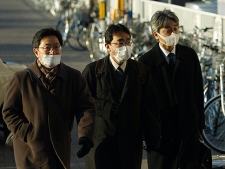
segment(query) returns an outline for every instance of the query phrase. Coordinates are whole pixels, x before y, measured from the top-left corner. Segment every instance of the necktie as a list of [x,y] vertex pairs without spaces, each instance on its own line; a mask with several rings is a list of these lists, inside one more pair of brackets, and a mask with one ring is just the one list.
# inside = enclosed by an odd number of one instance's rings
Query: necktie
[[172,71],[174,71],[175,66],[174,59],[173,59],[175,55],[173,53],[169,53],[168,57],[170,58],[169,63],[169,65]]
[[119,66],[117,69],[118,74],[121,76],[123,75],[123,71],[121,67]]

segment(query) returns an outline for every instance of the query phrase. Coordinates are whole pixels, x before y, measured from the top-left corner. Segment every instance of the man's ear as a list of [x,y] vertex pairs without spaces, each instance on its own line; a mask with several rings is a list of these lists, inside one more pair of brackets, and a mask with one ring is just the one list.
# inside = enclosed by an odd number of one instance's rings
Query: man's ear
[[153,34],[156,40],[158,41],[159,39],[159,37],[157,33],[155,32],[153,32]]
[[109,44],[105,43],[105,46],[108,52],[110,52]]
[[33,48],[33,52],[38,59],[38,52],[37,48]]

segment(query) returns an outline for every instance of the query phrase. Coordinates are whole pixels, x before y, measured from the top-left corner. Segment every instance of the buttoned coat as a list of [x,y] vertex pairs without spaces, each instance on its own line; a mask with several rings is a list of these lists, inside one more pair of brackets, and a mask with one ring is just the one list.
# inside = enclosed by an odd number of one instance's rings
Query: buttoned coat
[[[174,133],[176,133],[178,138],[181,138],[181,140],[189,140],[191,137],[197,144],[199,137],[199,133],[204,127],[204,109],[203,88],[202,75],[200,66],[197,54],[193,49],[177,44],[176,47],[176,57],[175,70],[172,77],[169,72],[169,67],[164,55],[157,43],[152,49],[141,56],[139,60],[141,62],[148,66],[154,83],[156,92],[160,107],[159,109],[160,111],[162,134],[162,138],[174,137]],[[176,105],[178,111],[177,114],[169,110]],[[189,151],[190,157],[197,154]],[[171,130],[171,128],[175,129],[176,127],[177,131]]]
[[[96,139],[95,148],[106,139],[115,136],[120,148],[118,154],[121,164],[120,169],[138,169],[141,167],[142,155],[142,148],[143,134],[144,132],[145,139],[149,141],[149,149],[154,148],[158,146],[160,134],[159,122],[159,115],[156,104],[156,100],[153,88],[154,88],[151,77],[149,76],[149,72],[146,66],[131,59],[127,61],[125,72],[127,74],[125,84],[122,92],[120,92],[117,81],[114,68],[108,56],[105,60],[104,68],[100,77],[96,78],[96,65],[98,61],[88,64],[82,73],[86,80],[92,94],[96,108]],[[94,167],[93,163],[87,163],[88,169],[96,167]],[[143,66],[143,71],[140,71],[139,66]],[[94,155],[90,155],[90,159],[94,159]],[[151,107],[151,112],[149,108],[149,107]]]
[[[3,117],[9,129],[13,132],[14,136],[13,142],[14,146],[14,152],[17,169],[31,169],[44,168],[53,169],[54,157],[57,157],[64,167],[66,169],[70,169],[71,130],[72,130],[75,116],[78,124],[78,137],[85,136],[93,140],[93,138],[95,111],[92,98],[85,80],[82,76],[80,72],[61,63],[59,67],[57,75],[47,88],[52,94],[56,102],[62,110],[61,114],[59,114],[51,101],[44,93],[37,84],[35,80],[30,77],[29,73],[25,70],[16,73],[7,88],[3,109]],[[43,76],[35,61],[29,66],[42,82],[43,80]]]

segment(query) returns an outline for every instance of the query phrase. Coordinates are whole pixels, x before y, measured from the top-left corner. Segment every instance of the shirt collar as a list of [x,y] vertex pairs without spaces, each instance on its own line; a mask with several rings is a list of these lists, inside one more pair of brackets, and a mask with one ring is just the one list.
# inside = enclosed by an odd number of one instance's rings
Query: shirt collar
[[119,67],[121,67],[124,72],[126,67],[127,61],[125,61],[122,65],[118,65],[112,58],[110,55],[110,60],[114,68],[117,69]]
[[175,56],[175,50],[176,52],[175,48],[176,50],[176,46],[174,46],[173,50],[170,52],[166,50],[162,47],[161,46],[159,43],[160,50],[161,49],[165,56],[168,56],[169,53],[173,53]]

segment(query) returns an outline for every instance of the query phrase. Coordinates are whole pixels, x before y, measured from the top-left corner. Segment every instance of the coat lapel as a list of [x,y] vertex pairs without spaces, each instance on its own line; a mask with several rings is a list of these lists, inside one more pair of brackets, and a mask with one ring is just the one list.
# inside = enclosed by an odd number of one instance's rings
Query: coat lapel
[[133,60],[130,59],[127,61],[126,70],[125,70],[127,74],[123,90],[122,89],[122,94],[120,91],[117,78],[114,71],[115,71],[109,60],[109,58],[108,56],[106,63],[105,69],[104,71],[104,75],[101,77],[104,82],[104,87],[109,86],[112,93],[112,94],[116,100],[122,101],[126,94],[132,86],[136,84],[138,79],[138,72],[136,64]]
[[[159,49],[159,44],[158,44],[154,46],[152,50],[154,50],[154,59],[156,63],[156,65],[161,67],[163,70],[164,71],[165,71],[167,63],[160,48]],[[178,69],[179,69],[180,61],[182,60],[180,48],[179,49],[179,45],[180,44],[176,45],[176,57],[175,70],[174,74],[173,79],[174,77],[175,76]]]
[[[156,63],[157,66],[159,70],[161,69],[165,84],[165,86],[167,90],[169,95],[171,107],[172,106],[174,105],[174,97],[175,99],[174,95],[173,86],[172,80],[173,82],[174,73],[171,78],[171,72],[169,71],[169,67],[167,61],[166,61],[162,52],[160,48],[159,49],[159,45],[157,45],[157,49],[155,49],[155,53],[156,53],[154,57],[155,57]],[[177,62],[176,60],[175,68],[176,70]]]
[[160,48],[159,49],[159,45],[157,45],[153,48],[154,52],[154,57],[157,67],[157,68],[160,72],[160,68],[161,69],[165,83],[167,90],[169,95],[170,101],[171,106],[174,106],[176,104],[174,87],[175,85],[175,81],[177,72],[179,68],[181,58],[179,53],[179,46],[180,45],[176,46],[176,58],[175,69],[173,74],[172,77],[168,69],[168,64],[164,57],[164,56]]
[[127,73],[127,75],[124,87],[122,93],[120,101],[121,101],[121,103],[124,98],[126,94],[132,86],[136,84],[138,79],[138,74],[139,76],[136,64],[133,62],[132,61],[130,58],[127,62],[126,70],[125,70]]
[[181,55],[182,51],[180,49],[180,45],[178,45],[180,44],[176,45],[176,58],[175,71],[176,72],[179,67],[182,60],[182,56],[181,58],[182,54]]
[[107,57],[104,73],[104,74],[101,78],[103,79],[100,81],[104,82],[105,89],[106,88],[110,88],[112,96],[117,100],[119,100],[121,95],[117,79],[116,78],[115,72],[114,68],[110,62],[109,57]]

